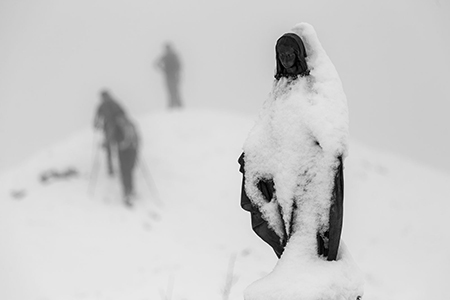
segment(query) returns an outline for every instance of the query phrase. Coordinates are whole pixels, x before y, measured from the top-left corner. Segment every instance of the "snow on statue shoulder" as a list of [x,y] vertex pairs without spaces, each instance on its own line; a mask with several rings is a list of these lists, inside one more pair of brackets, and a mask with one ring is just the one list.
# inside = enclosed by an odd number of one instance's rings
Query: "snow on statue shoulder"
[[[342,164],[348,150],[348,113],[346,97],[338,73],[322,47],[312,26],[304,22],[295,26],[291,32],[282,36],[278,41],[276,47],[277,70],[272,91],[261,109],[259,117],[244,143],[245,177],[245,193],[253,204],[260,212],[263,218],[280,239],[280,245],[286,245],[285,250],[275,270],[266,280],[273,280],[276,273],[288,272],[305,270],[305,266],[326,263],[329,248],[335,247],[334,255],[327,260],[334,260],[344,256],[351,261],[346,252],[337,254],[342,248],[339,243],[342,220],[343,183]],[[274,182],[274,191],[272,199],[266,199],[259,188],[259,182],[270,180]],[[262,295],[252,288],[251,294],[246,293],[246,300],[261,299]],[[339,200],[339,222],[331,222],[331,212],[335,212]],[[361,295],[359,281],[352,289],[351,296],[343,299],[353,299],[354,288]],[[298,274],[283,274],[296,279]],[[323,299],[315,296],[300,299]],[[338,238],[332,240],[330,231]],[[266,295],[264,299],[272,299]],[[298,263],[298,268],[292,267]],[[291,266],[283,269],[287,265]]]

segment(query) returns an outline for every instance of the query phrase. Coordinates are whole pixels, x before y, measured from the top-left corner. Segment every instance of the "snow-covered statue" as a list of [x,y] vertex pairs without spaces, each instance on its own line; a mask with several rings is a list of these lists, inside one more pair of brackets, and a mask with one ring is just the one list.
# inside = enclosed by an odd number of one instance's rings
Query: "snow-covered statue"
[[348,152],[348,111],[346,98],[337,71],[322,47],[312,26],[301,22],[278,40],[276,46],[276,72],[272,90],[261,111],[258,119],[249,134],[243,148],[244,152],[239,159],[243,180],[241,206],[252,214],[252,227],[257,234],[272,247],[280,259],[272,273],[249,286],[245,293],[245,300],[280,300],[357,299],[363,295],[363,281],[360,272],[340,238],[342,229],[344,188],[343,173],[343,164]]

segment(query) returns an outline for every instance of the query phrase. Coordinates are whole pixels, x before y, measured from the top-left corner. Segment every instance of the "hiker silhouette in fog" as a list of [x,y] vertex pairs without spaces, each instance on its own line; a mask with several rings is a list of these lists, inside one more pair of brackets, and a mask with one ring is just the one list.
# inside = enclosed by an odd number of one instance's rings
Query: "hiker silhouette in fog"
[[170,43],[165,43],[165,51],[163,55],[158,59],[156,63],[156,67],[160,69],[164,74],[167,86],[169,100],[168,104],[169,108],[177,108],[182,107],[181,99],[179,90],[180,76],[181,64],[178,56]]
[[[241,207],[251,213],[252,228],[259,237],[272,247],[279,259],[284,251],[289,238],[288,234],[293,228],[284,228],[284,234],[277,234],[267,221],[260,206],[254,203],[258,203],[249,192],[248,181],[246,174],[249,170],[247,164],[265,150],[252,145],[252,153],[246,153],[245,148],[239,159],[240,171],[243,175],[241,191]],[[275,85],[284,79],[284,94],[291,83],[301,79],[311,81],[310,74],[306,60],[307,54],[302,40],[296,33],[286,33],[277,40],[276,47],[276,64]],[[317,254],[325,257],[329,260],[336,260],[341,234],[343,214],[343,175],[342,156],[336,157],[337,166],[334,170],[334,184],[331,194],[331,206],[329,210],[329,220],[326,232],[317,232]],[[260,174],[257,180],[251,188],[251,192],[257,191],[256,195],[268,203],[277,203],[277,187],[274,182],[274,174]],[[320,153],[322,149],[320,143],[316,141],[309,146],[311,152],[316,151]],[[304,174],[298,174],[299,179],[309,173],[307,168]],[[305,193],[308,188],[308,181],[302,188]],[[263,160],[256,163],[256,165],[267,163]],[[306,166],[310,161],[299,161]],[[278,203],[278,213],[281,214],[281,208]],[[294,207],[292,216],[297,213]],[[281,159],[288,160],[285,156]],[[252,166],[254,168],[255,162]]]
[[103,130],[104,135],[104,139],[103,146],[105,150],[107,159],[108,174],[112,176],[114,173],[112,158],[113,153],[117,139],[118,126],[116,121],[119,116],[124,116],[125,112],[121,106],[115,101],[107,90],[104,90],[100,92],[101,102],[97,109],[94,120],[94,128],[98,129]]
[[134,195],[133,172],[136,164],[139,146],[139,137],[135,126],[125,115],[117,116],[117,141],[119,162],[121,175],[121,179],[123,190],[124,201],[126,205],[131,206],[132,204],[132,198]]

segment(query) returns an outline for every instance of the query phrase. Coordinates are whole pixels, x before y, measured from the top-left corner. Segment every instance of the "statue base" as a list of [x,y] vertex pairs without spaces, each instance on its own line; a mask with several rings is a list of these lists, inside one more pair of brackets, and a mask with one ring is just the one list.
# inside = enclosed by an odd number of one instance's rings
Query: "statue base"
[[362,299],[364,284],[363,274],[359,269],[350,254],[342,240],[341,241],[338,257],[336,261],[328,261],[321,257],[308,257],[300,254],[292,248],[286,247],[285,252],[271,273],[251,284],[244,292],[244,300],[358,300]]

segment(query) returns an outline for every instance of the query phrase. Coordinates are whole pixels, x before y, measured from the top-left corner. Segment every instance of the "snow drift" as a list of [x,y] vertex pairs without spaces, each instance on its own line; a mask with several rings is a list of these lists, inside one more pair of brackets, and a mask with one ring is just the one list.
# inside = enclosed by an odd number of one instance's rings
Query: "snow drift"
[[[107,178],[103,160],[93,195],[87,194],[94,150],[92,131],[85,130],[60,142],[9,172],[0,175],[0,299],[17,300],[145,300],[152,299],[197,300],[224,299],[241,300],[245,289],[254,281],[270,273],[277,261],[273,251],[252,232],[248,213],[241,209],[239,203],[241,180],[237,161],[244,141],[254,122],[254,117],[216,110],[186,110],[175,112],[155,112],[135,119],[142,134],[143,145],[142,154],[160,195],[161,203],[157,203],[144,179],[140,165],[136,173],[136,188],[140,198],[135,209],[129,210],[122,205],[117,178]],[[447,253],[450,249],[447,213],[450,209],[449,175],[392,155],[368,148],[351,139],[345,172],[345,207],[343,236],[366,279],[364,300],[400,300],[445,299],[448,294],[446,286],[450,273],[450,263]],[[38,176],[47,169],[65,170],[69,165],[79,171],[78,176],[42,184]]]

